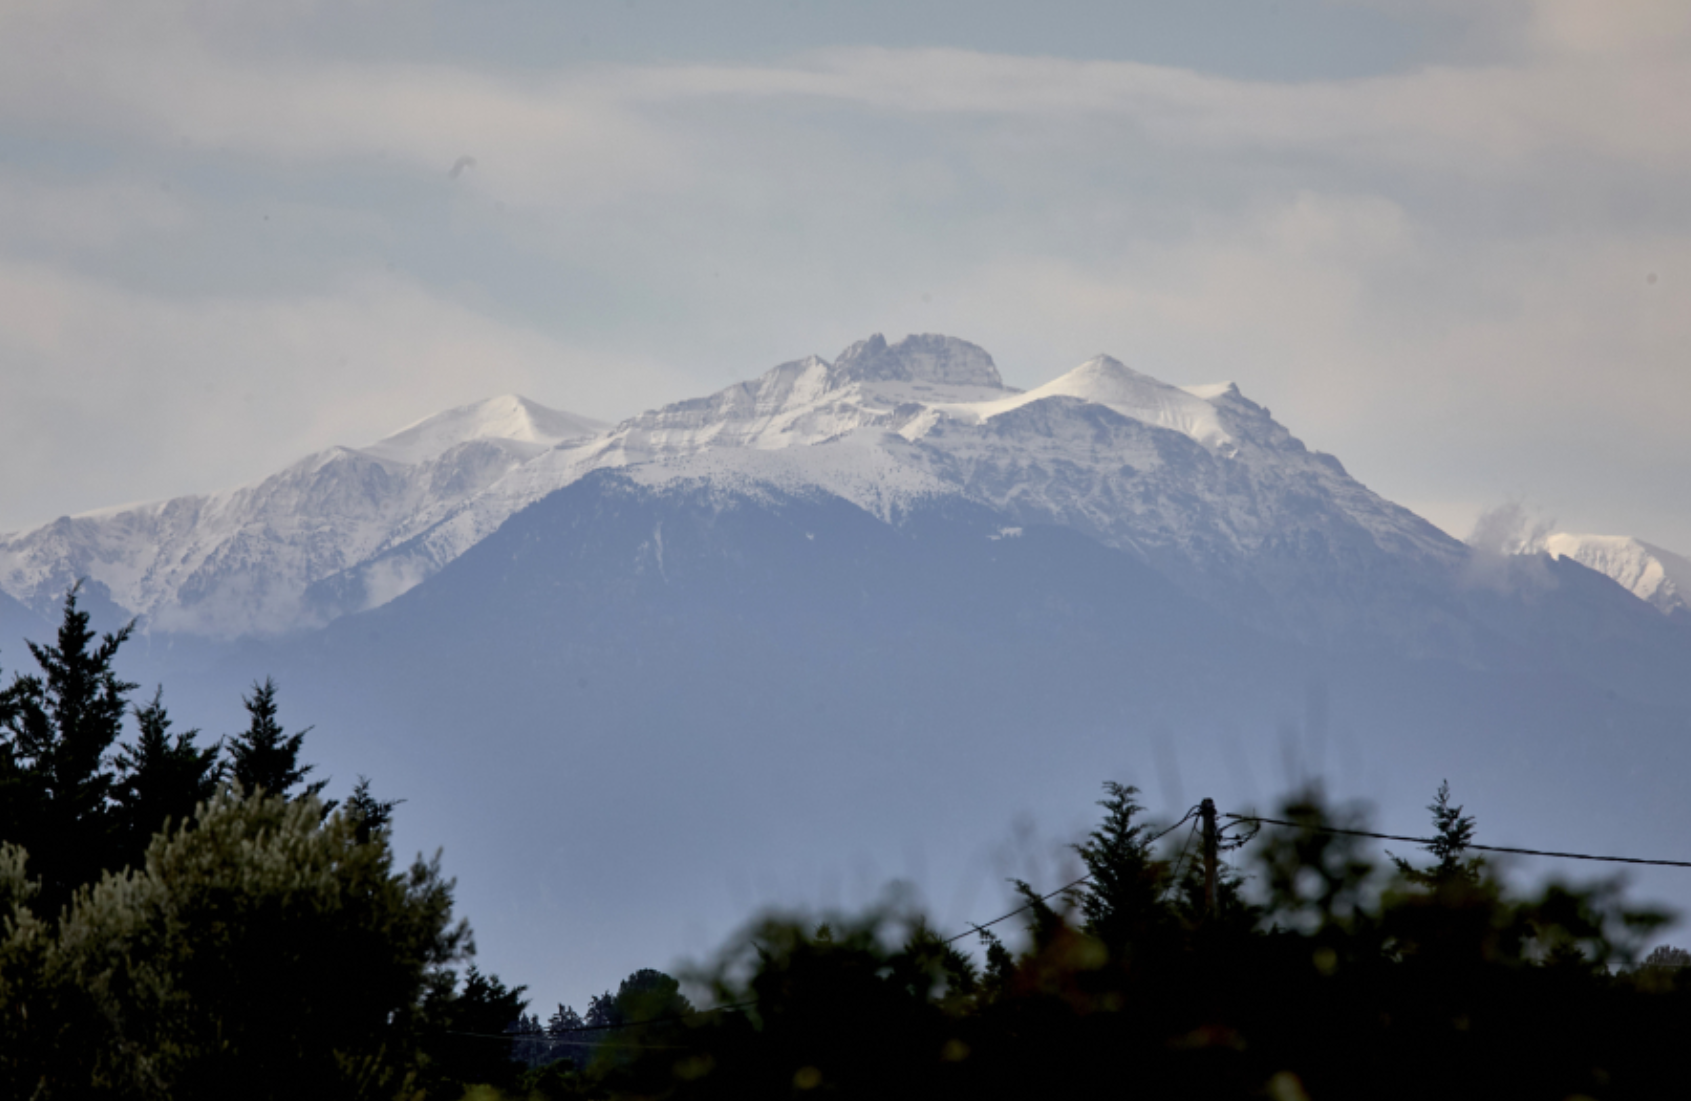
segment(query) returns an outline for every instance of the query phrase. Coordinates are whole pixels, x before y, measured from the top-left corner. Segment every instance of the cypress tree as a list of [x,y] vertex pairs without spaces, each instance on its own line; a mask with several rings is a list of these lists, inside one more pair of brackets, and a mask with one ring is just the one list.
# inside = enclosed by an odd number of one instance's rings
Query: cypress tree
[[379,834],[384,836],[390,831],[394,808],[405,800],[379,800],[371,793],[369,777],[360,775],[353,791],[345,803],[345,813],[356,821],[356,834],[361,843],[366,843]]
[[[303,782],[314,766],[300,763],[299,757],[304,737],[312,727],[287,736],[277,719],[276,686],[268,676],[262,683],[255,682],[251,696],[243,695],[242,701],[250,716],[249,729],[229,738],[230,776],[248,794],[259,789],[293,800],[303,796],[317,797],[328,781]],[[294,790],[303,784],[303,790]]]
[[171,721],[164,706],[160,687],[149,704],[133,709],[139,732],[135,742],[123,744],[115,762],[122,778],[115,792],[126,863],[137,868],[153,835],[169,825],[179,826],[193,818],[197,807],[214,795],[223,770],[217,761],[219,742],[203,748],[195,745],[198,729],[170,735]]
[[116,676],[113,659],[134,628],[133,621],[116,632],[97,636],[77,601],[80,582],[67,593],[55,644],[26,643],[41,672],[37,675],[16,675],[0,695],[0,777],[6,808],[0,824],[7,840],[22,844],[42,882],[41,908],[50,914],[67,901],[75,887],[93,881],[116,854],[117,826],[109,802],[117,780],[107,753],[120,735],[129,693],[137,686]]
[[1162,902],[1168,869],[1153,859],[1142,823],[1133,821],[1144,808],[1137,802],[1138,788],[1114,782],[1105,782],[1106,797],[1097,804],[1106,811],[1103,820],[1075,850],[1091,875],[1087,884],[1074,893],[1089,932],[1114,950],[1122,949],[1152,929],[1167,923],[1170,915]]
[[1427,870],[1416,869],[1405,859],[1393,856],[1393,864],[1408,881],[1424,887],[1437,888],[1448,885],[1474,885],[1480,881],[1484,862],[1480,857],[1464,858],[1465,853],[1474,840],[1476,822],[1472,816],[1464,815],[1462,805],[1451,806],[1448,781],[1442,781],[1433,802],[1427,806],[1435,828],[1435,835],[1424,848],[1439,862]]

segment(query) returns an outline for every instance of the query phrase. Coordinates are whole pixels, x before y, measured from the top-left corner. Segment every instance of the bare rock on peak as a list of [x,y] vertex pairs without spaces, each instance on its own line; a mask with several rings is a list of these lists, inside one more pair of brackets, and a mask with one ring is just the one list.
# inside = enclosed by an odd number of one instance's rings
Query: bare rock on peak
[[1002,379],[990,355],[978,346],[957,338],[935,334],[912,334],[892,346],[878,333],[865,340],[856,342],[839,354],[832,367],[836,376],[859,381],[902,381],[1003,388]]

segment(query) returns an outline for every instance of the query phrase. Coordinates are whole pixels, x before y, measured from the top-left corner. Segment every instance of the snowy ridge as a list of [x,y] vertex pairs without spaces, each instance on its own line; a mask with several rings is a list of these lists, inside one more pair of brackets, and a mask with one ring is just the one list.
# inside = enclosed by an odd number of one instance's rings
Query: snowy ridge
[[1054,380],[1025,393],[975,404],[946,407],[945,412],[964,418],[975,416],[977,423],[1050,397],[1071,397],[1107,407],[1125,417],[1187,435],[1211,450],[1228,453],[1235,443],[1223,425],[1220,411],[1203,394],[1226,394],[1228,385],[1185,389],[1171,386],[1131,369],[1109,356],[1099,356]]
[[[1399,556],[1433,572],[1455,567],[1467,552],[1440,531],[1354,482],[1334,458],[1311,452],[1230,383],[1180,390],[1102,356],[1034,391],[1005,388],[988,353],[956,338],[921,335],[890,345],[879,335],[850,346],[832,363],[815,356],[779,365],[756,379],[641,414],[597,436],[572,441],[537,456],[442,516],[434,526],[318,589],[326,617],[376,605],[425,578],[484,538],[515,512],[597,469],[615,469],[652,490],[703,483],[720,493],[756,498],[764,492],[841,497],[889,523],[921,503],[954,496],[998,509],[1011,524],[1053,524],[1076,528],[1108,545],[1138,553],[1187,583],[1213,593],[1250,589],[1265,621],[1299,632],[1318,628],[1285,622],[1289,604],[1326,599],[1356,603],[1331,574],[1334,565],[1368,555]],[[1293,593],[1278,576],[1253,578],[1260,563],[1273,575],[1286,574],[1289,548],[1303,556],[1303,581]],[[1266,592],[1265,585],[1286,589],[1284,601]]]
[[607,425],[569,413],[548,409],[517,395],[506,395],[455,408],[425,418],[361,450],[378,458],[410,464],[433,461],[454,446],[472,440],[493,439],[515,444],[532,444],[536,453],[568,439],[595,434]]
[[1554,557],[1566,557],[1609,577],[1639,598],[1667,615],[1691,617],[1691,560],[1632,537],[1566,533],[1555,533],[1544,539],[1544,549]]
[[149,628],[221,637],[272,633],[316,623],[299,601],[309,583],[355,566],[429,526],[437,517],[558,441],[602,425],[510,396],[440,413],[366,449],[329,448],[258,482],[225,491],[68,516],[0,543],[0,587],[38,611],[49,611],[76,578],[87,578],[130,613],[145,617]]
[[[1102,355],[1030,392],[1008,388],[985,350],[953,337],[916,334],[891,345],[879,334],[847,347],[832,363],[811,355],[711,395],[671,404],[608,427],[508,396],[432,416],[364,449],[325,451],[257,484],[222,493],[64,519],[0,543],[0,588],[41,610],[76,576],[88,576],[156,628],[226,636],[311,626],[386,602],[427,579],[525,507],[597,470],[614,469],[653,491],[684,485],[756,499],[766,492],[841,497],[889,523],[926,502],[955,497],[1003,512],[1006,527],[1056,523],[1142,556],[1179,582],[1217,601],[1255,600],[1261,622],[1305,635],[1368,601],[1370,561],[1384,555],[1430,577],[1460,564],[1467,551],[1430,525],[1355,483],[1333,457],[1313,453],[1231,384],[1175,388]],[[1327,611],[1293,613],[1289,608],[1326,601]]]

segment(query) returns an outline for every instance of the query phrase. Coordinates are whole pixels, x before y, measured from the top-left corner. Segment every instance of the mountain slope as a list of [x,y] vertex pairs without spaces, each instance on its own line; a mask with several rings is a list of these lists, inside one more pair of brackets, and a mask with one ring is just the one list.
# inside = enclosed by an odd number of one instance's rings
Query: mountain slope
[[1565,533],[1555,533],[1545,539],[1545,549],[1554,557],[1571,559],[1611,578],[1638,598],[1650,604],[1665,615],[1691,623],[1691,560],[1664,549],[1631,537]]
[[[1103,356],[1025,395],[1004,385],[988,353],[958,339],[923,334],[890,345],[879,335],[846,348],[832,364],[815,356],[781,365],[755,380],[642,414],[601,434],[555,448],[505,475],[411,540],[320,584],[313,594],[328,615],[374,606],[402,580],[418,582],[486,537],[513,513],[597,469],[620,469],[647,487],[697,482],[735,493],[825,494],[846,500],[889,522],[925,502],[951,497],[986,505],[1019,523],[1062,525],[1139,556],[1195,592],[1262,626],[1302,638],[1333,638],[1385,629],[1421,589],[1443,587],[1468,554],[1464,546],[1352,480],[1335,458],[1312,452],[1230,384],[1184,390],[1149,378]],[[1404,583],[1403,594],[1382,589],[1372,575],[1385,573]]]
[[508,472],[564,439],[603,427],[596,422],[544,409],[517,397],[503,397],[439,414],[363,450],[339,447],[314,454],[261,481],[231,490],[66,517],[0,542],[0,586],[40,614],[50,615],[65,589],[78,577],[132,615],[145,616],[149,629],[221,637],[272,633],[314,625],[317,621],[300,598],[311,582],[346,569],[407,538]]
[[[1671,627],[1602,577],[1571,562],[1509,561],[1546,576],[1493,578],[1450,607],[1478,652],[1475,662],[1303,645],[1251,627],[1177,584],[1138,554],[1061,525],[1011,524],[1000,510],[951,494],[908,501],[894,523],[838,495],[692,478],[649,484],[645,468],[594,471],[513,515],[493,533],[394,601],[225,665],[215,679],[228,686],[273,671],[302,721],[318,722],[325,768],[343,778],[365,771],[408,799],[404,845],[447,842],[491,966],[548,990],[575,991],[709,945],[761,904],[840,901],[841,884],[905,877],[926,893],[948,930],[1004,909],[997,887],[1008,874],[1054,884],[1073,876],[1003,861],[1012,823],[1023,813],[1061,831],[1078,819],[1104,777],[1146,785],[1154,805],[1175,814],[1203,794],[1232,810],[1312,776],[1329,776],[1343,793],[1383,799],[1391,825],[1412,830],[1429,791],[1448,775],[1498,843],[1636,850],[1642,824],[1674,829],[1685,820],[1677,777],[1691,764],[1686,705],[1635,699],[1557,637],[1661,642],[1634,630]],[[1648,670],[1667,681],[1691,663],[1658,645]],[[1614,808],[1607,817],[1566,814],[1570,804]],[[1499,625],[1551,641],[1520,644]]]

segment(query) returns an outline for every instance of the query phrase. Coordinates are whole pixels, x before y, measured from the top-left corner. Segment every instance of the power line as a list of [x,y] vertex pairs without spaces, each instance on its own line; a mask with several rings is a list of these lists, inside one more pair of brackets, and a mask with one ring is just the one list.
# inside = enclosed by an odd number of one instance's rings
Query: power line
[[[1259,816],[1224,813],[1219,816],[1235,822],[1273,825],[1324,833],[1404,842],[1424,846],[1433,845],[1434,839],[1380,833],[1290,821]],[[1691,868],[1691,862],[1599,855],[1473,844],[1467,844],[1464,849],[1521,855],[1653,866]],[[746,1001],[653,1018],[611,1024],[584,1026],[569,1030],[568,1035],[593,1032],[603,1032],[685,1020],[705,1014],[736,1011],[757,1005],[756,998]],[[942,941],[940,945],[949,945],[1024,913],[1089,881],[1093,876],[1089,873],[989,921],[972,925],[966,930]],[[572,1041],[546,1038],[543,1034],[512,1033],[495,1036],[487,1034],[450,1033],[454,1035],[532,1043],[568,1044]],[[1144,842],[1147,847],[1171,833],[1196,815],[1199,807],[1194,806],[1175,823],[1153,835]],[[1176,872],[1187,856],[1192,839],[1190,835],[1175,866]],[[587,1042],[575,1041],[577,1047]]]
[[[1091,879],[1091,873],[1087,873],[1074,881],[1026,903],[1018,908],[984,923],[971,925],[970,929],[956,935],[941,942],[942,945],[949,945],[973,934],[978,934],[990,927],[1029,910],[1035,906],[1065,893]],[[1198,808],[1194,806],[1177,822],[1147,839],[1144,843],[1147,847],[1178,828],[1195,815]]]
[[[643,1020],[581,1027],[570,1029],[566,1035],[572,1036],[580,1033],[608,1031],[683,1020],[709,1013],[733,1011],[757,1005],[756,998],[736,1003]],[[940,944],[948,945],[1022,913],[1031,908],[1035,903],[1031,902],[984,923],[972,925],[970,929],[945,940]],[[534,1043],[544,1042],[540,1034],[513,1033],[495,1037],[486,1034],[454,1033],[458,1035],[517,1040]],[[1147,839],[1144,844],[1148,847],[1191,819],[1197,810],[1194,806],[1177,822]],[[1045,902],[1088,881],[1092,877],[1090,873],[1040,897],[1037,901]]]
[[[1691,862],[1576,853],[1476,844],[1461,846],[1465,849],[1522,855],[1641,865],[1691,868]],[[1276,825],[1317,832],[1405,842],[1425,846],[1432,845],[1436,839],[1385,834],[1254,816],[1228,813],[1222,816],[1237,821]]]
[[[554,1047],[589,1048],[597,1046],[598,1041],[574,1040],[562,1037],[554,1037],[544,1032],[536,1033],[516,1032],[496,1034],[478,1033],[453,1030],[444,1030],[440,1035],[511,1042],[514,1046],[527,1045]],[[623,1045],[652,1050],[695,1050],[687,1045],[635,1043]],[[612,1027],[627,1027],[637,1024],[654,1023],[650,1021],[640,1021]]]
[[942,945],[949,945],[973,934],[978,934],[990,927],[1033,908],[1038,903],[1042,903],[1060,895],[1088,881],[1091,877],[1091,872],[1068,884],[1023,905],[1007,913],[983,923],[973,925],[967,930],[941,942]]
[[1200,823],[1195,822],[1183,846],[1179,857],[1174,865],[1172,879],[1174,886],[1178,890],[1181,870],[1190,851],[1192,842],[1197,836]]

